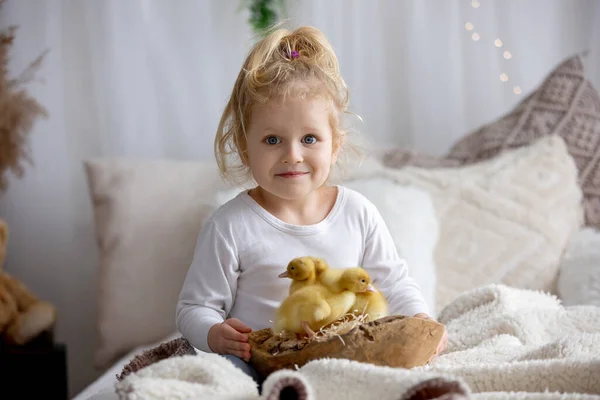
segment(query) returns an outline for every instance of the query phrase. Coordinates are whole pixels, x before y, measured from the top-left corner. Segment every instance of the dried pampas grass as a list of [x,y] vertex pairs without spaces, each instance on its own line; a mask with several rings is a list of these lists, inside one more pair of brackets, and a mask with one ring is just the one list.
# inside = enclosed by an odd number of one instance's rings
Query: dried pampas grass
[[[28,139],[32,126],[38,118],[47,116],[47,111],[21,87],[32,80],[35,72],[41,64],[46,52],[33,61],[25,71],[15,78],[11,78],[8,71],[9,55],[15,36],[16,27],[12,26],[0,31],[0,191],[6,190],[8,183],[6,173],[10,170],[16,177],[21,178],[24,173],[23,160],[33,165],[30,155]],[[5,1],[0,0],[0,9]]]

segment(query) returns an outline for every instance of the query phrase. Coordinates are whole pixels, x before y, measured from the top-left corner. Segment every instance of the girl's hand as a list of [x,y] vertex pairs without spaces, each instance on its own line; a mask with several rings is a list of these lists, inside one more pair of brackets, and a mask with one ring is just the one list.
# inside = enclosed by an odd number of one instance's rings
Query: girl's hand
[[251,347],[248,341],[248,334],[253,330],[238,319],[234,318],[230,318],[221,323],[213,325],[208,333],[208,345],[213,352],[220,354],[230,354],[238,357],[248,362],[251,356]]
[[[447,346],[448,338],[447,331],[444,326],[444,333],[442,338],[436,349],[435,353],[432,357],[432,359],[434,358],[446,350]],[[436,321],[435,320],[426,314],[424,313],[420,313],[413,316],[416,318],[429,319],[429,320]]]

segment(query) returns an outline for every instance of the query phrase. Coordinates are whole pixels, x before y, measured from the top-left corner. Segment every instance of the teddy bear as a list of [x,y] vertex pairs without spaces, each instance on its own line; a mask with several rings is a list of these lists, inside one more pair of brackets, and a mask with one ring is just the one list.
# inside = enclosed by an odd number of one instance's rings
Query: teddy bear
[[9,235],[8,224],[0,218],[0,341],[14,345],[25,345],[42,333],[51,330],[56,322],[57,316],[56,308],[48,302],[40,299],[32,293],[20,282],[2,269],[5,260]]

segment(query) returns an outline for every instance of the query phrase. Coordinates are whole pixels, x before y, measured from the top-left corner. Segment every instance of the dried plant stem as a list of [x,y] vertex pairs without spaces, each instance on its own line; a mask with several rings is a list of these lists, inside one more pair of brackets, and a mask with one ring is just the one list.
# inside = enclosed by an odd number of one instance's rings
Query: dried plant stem
[[[33,80],[35,71],[39,68],[46,54],[46,51],[37,58],[16,78],[10,78],[8,68],[9,54],[14,42],[16,27],[12,26],[0,31],[0,192],[5,191],[8,185],[7,172],[11,171],[16,177],[21,178],[24,173],[23,160],[34,165],[30,155],[29,136],[31,129],[38,118],[47,116],[47,111],[38,101],[29,95],[21,86]],[[0,9],[3,4],[6,0],[0,0]]]

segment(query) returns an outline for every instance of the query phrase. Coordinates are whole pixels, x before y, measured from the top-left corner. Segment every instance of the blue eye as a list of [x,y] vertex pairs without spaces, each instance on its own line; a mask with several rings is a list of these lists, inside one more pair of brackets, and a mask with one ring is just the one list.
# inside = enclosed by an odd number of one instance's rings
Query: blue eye
[[274,145],[279,143],[279,139],[277,137],[273,136],[270,136],[265,139],[265,142],[270,145]]
[[315,136],[311,135],[308,135],[304,137],[304,143],[309,144],[315,144],[317,142],[317,138]]

